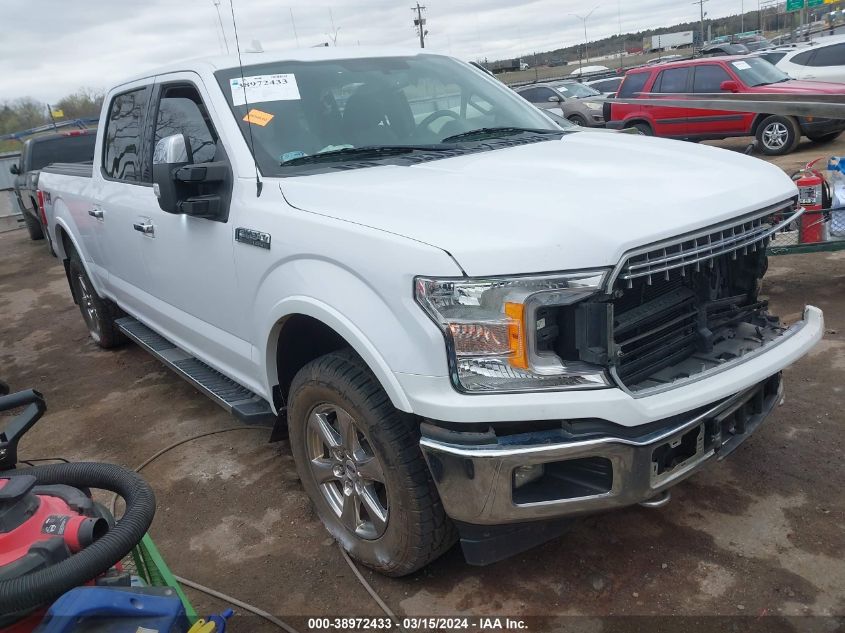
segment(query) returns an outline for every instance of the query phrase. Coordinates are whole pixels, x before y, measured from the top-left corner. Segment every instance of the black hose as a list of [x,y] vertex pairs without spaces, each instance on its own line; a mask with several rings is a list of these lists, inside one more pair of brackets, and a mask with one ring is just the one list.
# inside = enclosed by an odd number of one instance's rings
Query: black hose
[[25,475],[35,476],[39,485],[64,484],[80,488],[87,487],[106,490],[119,494],[126,501],[126,513],[108,533],[80,552],[53,566],[13,579],[0,581],[0,614],[23,612],[51,602],[70,589],[84,584],[104,573],[131,552],[144,536],[153,520],[156,504],[153,491],[139,475],[116,465],[95,463],[72,463],[41,466],[19,470],[0,472],[2,479]]

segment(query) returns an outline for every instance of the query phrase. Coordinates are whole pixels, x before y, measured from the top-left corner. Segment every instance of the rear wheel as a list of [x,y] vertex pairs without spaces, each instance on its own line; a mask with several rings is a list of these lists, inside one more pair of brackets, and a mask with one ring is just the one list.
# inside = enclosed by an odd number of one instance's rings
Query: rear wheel
[[775,156],[789,154],[797,148],[801,135],[799,125],[793,117],[774,115],[762,120],[757,129],[756,136],[760,150],[766,155]]
[[419,425],[412,417],[395,409],[376,378],[362,360],[351,350],[330,353],[309,363],[298,372],[291,385],[288,413],[290,442],[300,478],[326,528],[357,561],[389,576],[402,576],[413,572],[437,558],[455,542],[455,530],[445,513],[419,446]]
[[74,296],[78,304],[87,328],[92,339],[101,347],[106,349],[116,347],[125,341],[125,337],[116,325],[115,320],[121,316],[120,309],[112,302],[99,296],[96,292],[90,279],[76,252],[72,250],[69,260],[69,278]]
[[653,136],[654,134],[653,130],[649,124],[645,123],[635,123],[632,127],[638,130],[642,135],[649,136]]
[[819,135],[813,135],[807,134],[807,138],[814,142],[819,144],[831,142],[841,136],[842,131]]
[[39,221],[27,212],[23,212],[23,217],[30,239],[34,241],[44,239],[44,234],[43,229]]

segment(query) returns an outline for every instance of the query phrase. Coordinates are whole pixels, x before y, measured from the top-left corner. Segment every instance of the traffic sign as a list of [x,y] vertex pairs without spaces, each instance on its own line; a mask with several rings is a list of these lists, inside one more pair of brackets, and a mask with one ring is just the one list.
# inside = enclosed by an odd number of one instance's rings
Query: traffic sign
[[813,8],[825,4],[825,0],[807,0],[807,5],[809,8]]
[[799,11],[804,9],[806,4],[805,0],[787,0],[786,5],[786,11],[789,12]]

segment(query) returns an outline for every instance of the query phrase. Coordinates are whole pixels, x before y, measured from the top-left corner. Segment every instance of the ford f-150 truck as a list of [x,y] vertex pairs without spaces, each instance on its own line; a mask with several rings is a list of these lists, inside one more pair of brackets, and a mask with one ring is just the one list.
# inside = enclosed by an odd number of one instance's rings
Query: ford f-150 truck
[[332,49],[250,54],[242,70],[232,57],[182,63],[136,77],[109,90],[99,125],[94,167],[52,165],[41,176],[50,230],[92,339],[105,349],[131,338],[244,421],[286,423],[300,479],[327,528],[357,560],[388,575],[405,575],[433,560],[460,538],[469,562],[488,563],[552,537],[574,516],[639,503],[659,507],[676,483],[729,454],[754,431],[782,398],[781,371],[807,352],[823,335],[823,313],[811,306],[789,327],[770,313],[762,291],[768,241],[802,214],[795,184],[776,167],[736,153],[654,138],[562,128],[489,75],[453,58],[431,53]]

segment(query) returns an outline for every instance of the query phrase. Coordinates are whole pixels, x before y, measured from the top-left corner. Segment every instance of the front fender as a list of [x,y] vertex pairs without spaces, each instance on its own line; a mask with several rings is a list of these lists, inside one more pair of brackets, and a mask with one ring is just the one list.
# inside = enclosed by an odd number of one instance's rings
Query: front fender
[[330,327],[346,341],[366,363],[376,376],[393,404],[396,408],[406,412],[412,412],[410,401],[383,356],[366,334],[349,319],[331,306],[312,297],[296,296],[284,299],[275,305],[269,319],[271,324],[267,338],[264,361],[268,387],[276,382],[278,373],[276,351],[280,333],[286,316],[299,314],[313,318]]
[[410,402],[395,373],[446,376],[448,372],[445,346],[442,333],[417,305],[413,297],[413,270],[430,271],[434,274],[455,275],[455,264],[448,256],[428,258],[428,265],[418,264],[412,249],[405,249],[405,262],[400,263],[392,258],[393,266],[374,263],[383,260],[372,253],[362,253],[361,273],[336,261],[315,257],[289,259],[270,271],[257,289],[253,311],[256,331],[264,335],[258,338],[265,346],[257,351],[256,361],[262,366],[268,390],[278,382],[276,351],[284,319],[290,315],[301,314],[316,319],[334,330],[361,356],[377,377],[396,408],[412,413]]

